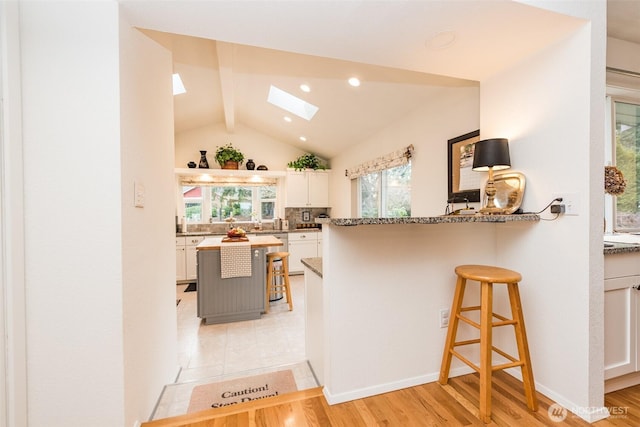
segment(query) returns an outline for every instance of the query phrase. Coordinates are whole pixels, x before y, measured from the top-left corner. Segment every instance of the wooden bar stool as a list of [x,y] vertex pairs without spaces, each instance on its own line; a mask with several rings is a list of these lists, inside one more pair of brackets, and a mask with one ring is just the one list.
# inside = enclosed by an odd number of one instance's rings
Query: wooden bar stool
[[[267,272],[266,291],[265,312],[269,313],[271,295],[276,295],[281,293],[285,293],[290,312],[293,308],[288,271],[288,262],[289,252],[269,252],[267,255]],[[275,263],[281,259],[281,266]],[[282,279],[279,284],[278,278]]]
[[[537,411],[538,405],[524,321],[518,287],[522,275],[514,271],[498,267],[479,265],[463,265],[455,267],[457,282],[450,317],[450,321],[443,356],[439,381],[440,385],[447,385],[452,358],[454,355],[480,374],[480,396],[479,400],[480,418],[485,423],[491,422],[491,400],[492,372],[519,366],[522,372],[523,382],[528,408],[532,411]],[[492,327],[514,325],[519,360],[492,345]],[[512,316],[512,320],[493,312],[493,283],[507,284]],[[462,307],[465,288],[467,279],[481,283],[481,301],[479,306]],[[456,342],[458,324],[460,320],[471,325],[480,330],[480,338]],[[474,364],[455,350],[455,347],[480,343],[480,366]],[[508,363],[492,366],[492,350],[507,359]],[[479,324],[461,314],[466,311],[480,310]]]

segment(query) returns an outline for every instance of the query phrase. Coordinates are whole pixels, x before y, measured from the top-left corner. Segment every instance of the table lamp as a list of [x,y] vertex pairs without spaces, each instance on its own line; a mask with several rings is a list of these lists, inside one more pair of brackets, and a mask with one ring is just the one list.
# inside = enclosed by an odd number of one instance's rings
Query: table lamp
[[495,138],[478,141],[475,145],[472,170],[477,171],[488,171],[489,175],[485,190],[487,197],[486,206],[481,209],[479,213],[486,214],[500,214],[504,213],[504,209],[495,206],[494,200],[496,193],[496,189],[493,176],[493,171],[507,169],[511,167],[509,151],[508,139],[504,138]]

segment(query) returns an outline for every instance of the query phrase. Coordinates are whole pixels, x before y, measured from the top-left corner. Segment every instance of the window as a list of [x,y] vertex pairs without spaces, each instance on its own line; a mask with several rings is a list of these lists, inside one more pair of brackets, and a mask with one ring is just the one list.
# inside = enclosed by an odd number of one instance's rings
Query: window
[[249,186],[241,185],[205,185],[201,186],[183,186],[183,195],[185,214],[187,222],[192,223],[224,222],[226,218],[233,217],[237,221],[270,220],[274,218],[276,199],[276,185]]
[[196,223],[201,222],[202,218],[202,187],[187,186],[183,186],[183,197],[185,205],[185,215],[187,222],[192,223]]
[[411,163],[409,162],[403,165],[364,175],[358,178],[359,209],[358,216],[365,218],[388,217],[406,217],[411,216]]
[[615,229],[623,231],[640,231],[640,189],[639,185],[640,179],[640,103],[614,101],[614,113],[613,130],[615,138],[615,165],[623,174],[626,181],[626,189],[623,193],[614,197],[615,203]]

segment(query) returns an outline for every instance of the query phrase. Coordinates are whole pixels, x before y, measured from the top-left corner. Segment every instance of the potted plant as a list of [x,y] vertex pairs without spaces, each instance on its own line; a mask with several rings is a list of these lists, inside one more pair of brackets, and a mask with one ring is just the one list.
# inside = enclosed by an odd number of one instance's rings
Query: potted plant
[[326,169],[326,166],[322,164],[319,158],[314,154],[304,154],[297,159],[288,163],[288,167],[293,168],[297,171],[299,170],[310,169],[316,170],[319,169],[323,170]]
[[240,151],[233,147],[231,143],[221,146],[217,147],[215,154],[215,159],[220,165],[222,169],[238,169],[238,166],[242,163],[244,159],[244,155]]

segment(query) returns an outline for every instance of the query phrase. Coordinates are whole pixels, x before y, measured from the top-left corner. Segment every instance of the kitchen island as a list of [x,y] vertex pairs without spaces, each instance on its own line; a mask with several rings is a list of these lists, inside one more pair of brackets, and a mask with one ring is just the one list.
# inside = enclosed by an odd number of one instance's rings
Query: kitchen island
[[250,251],[250,272],[236,277],[223,278],[223,266],[221,260],[221,248],[228,247],[239,244],[223,242],[223,236],[206,238],[196,247],[197,251],[197,315],[209,324],[232,322],[244,320],[258,319],[265,310],[266,255],[268,248],[282,246],[283,242],[274,236],[266,235],[251,236],[246,244],[239,242],[243,246],[247,246]]

